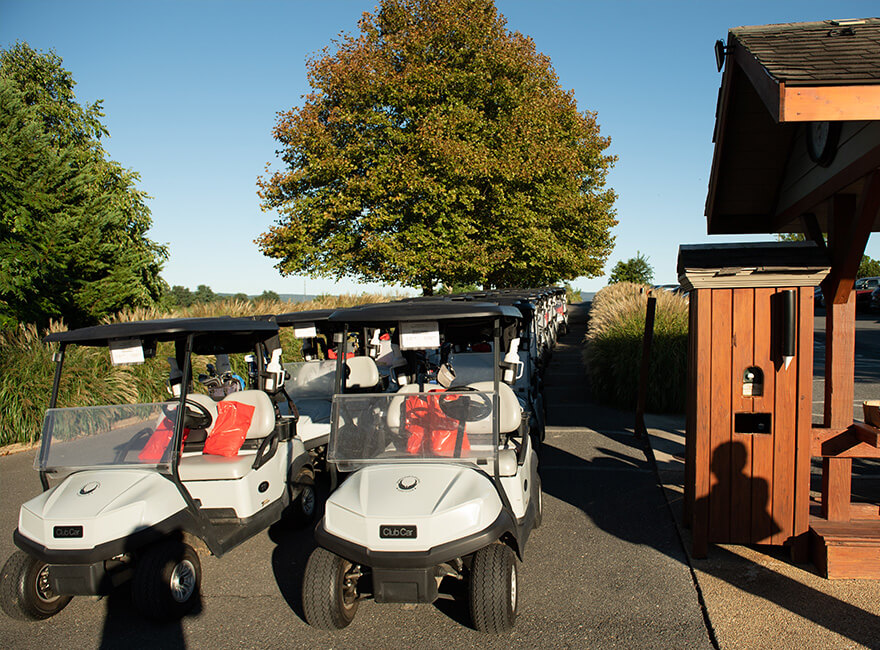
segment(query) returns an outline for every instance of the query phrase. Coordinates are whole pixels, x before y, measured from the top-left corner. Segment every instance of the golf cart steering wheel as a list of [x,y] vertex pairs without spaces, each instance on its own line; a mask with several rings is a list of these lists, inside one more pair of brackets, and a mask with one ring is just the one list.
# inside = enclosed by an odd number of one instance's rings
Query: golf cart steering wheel
[[130,440],[119,446],[116,450],[116,454],[114,460],[115,464],[124,463],[128,454],[132,449],[136,449],[142,447],[142,443],[144,439],[152,435],[153,431],[152,427],[145,427],[136,433]]
[[[183,427],[190,429],[206,429],[211,425],[213,418],[211,414],[205,406],[188,398],[185,401],[185,409]],[[163,403],[161,407],[164,414],[170,420],[174,420],[177,403]]]
[[493,406],[492,401],[487,395],[478,393],[476,394],[460,395],[456,393],[476,393],[475,389],[468,387],[454,387],[438,395],[438,406],[446,416],[461,422],[482,420],[491,414]]

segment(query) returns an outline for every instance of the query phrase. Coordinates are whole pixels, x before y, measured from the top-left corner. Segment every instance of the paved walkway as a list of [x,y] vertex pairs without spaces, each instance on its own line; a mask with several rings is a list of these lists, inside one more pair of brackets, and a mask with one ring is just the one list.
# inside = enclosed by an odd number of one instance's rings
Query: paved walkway
[[687,560],[663,494],[640,443],[633,437],[633,415],[595,405],[590,398],[581,359],[581,344],[585,331],[585,309],[575,306],[571,315],[571,332],[560,340],[546,374],[545,394],[548,406],[547,436],[540,461],[545,499],[559,501],[557,515],[547,524],[558,538],[553,551],[560,558],[578,558],[574,567],[560,561],[559,573],[580,577],[581,599],[567,608],[573,616],[581,617],[585,632],[584,639],[589,647],[712,648]]

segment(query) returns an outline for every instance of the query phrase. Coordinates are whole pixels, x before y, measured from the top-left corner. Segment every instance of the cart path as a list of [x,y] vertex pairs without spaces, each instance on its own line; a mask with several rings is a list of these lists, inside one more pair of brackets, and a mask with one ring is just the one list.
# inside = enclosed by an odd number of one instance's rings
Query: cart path
[[[559,342],[547,374],[548,428],[542,463],[545,511],[543,526],[530,537],[520,575],[521,610],[514,632],[497,638],[469,629],[466,601],[441,600],[433,605],[382,605],[365,600],[350,627],[336,634],[316,630],[303,623],[299,593],[304,565],[313,546],[311,531],[274,530],[260,534],[220,559],[203,556],[202,611],[176,624],[157,625],[144,621],[133,611],[125,588],[100,602],[78,597],[56,617],[39,623],[16,622],[0,614],[0,647],[44,649],[48,647],[106,648],[150,646],[168,648],[282,647],[287,648],[356,647],[529,647],[711,648],[690,574],[662,494],[640,447],[634,443],[631,432],[632,415],[590,405],[580,361],[580,344],[584,331],[584,309],[574,308],[572,331]],[[11,538],[20,504],[41,491],[31,451],[0,458],[0,558],[4,562],[13,549]]]

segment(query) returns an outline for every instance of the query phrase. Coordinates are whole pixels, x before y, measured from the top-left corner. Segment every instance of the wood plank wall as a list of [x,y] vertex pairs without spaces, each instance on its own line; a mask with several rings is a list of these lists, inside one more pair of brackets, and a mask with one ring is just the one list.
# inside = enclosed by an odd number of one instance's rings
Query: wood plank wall
[[[704,557],[709,542],[786,544],[808,533],[810,450],[812,418],[813,287],[797,288],[796,356],[787,370],[780,356],[778,294],[786,288],[701,289],[690,293],[690,329],[688,369],[689,398],[687,416],[685,515],[694,533],[694,556]],[[733,414],[737,413],[771,413],[773,429],[768,433],[735,433]],[[747,367],[760,367],[765,377],[761,396],[743,396],[743,377]]]

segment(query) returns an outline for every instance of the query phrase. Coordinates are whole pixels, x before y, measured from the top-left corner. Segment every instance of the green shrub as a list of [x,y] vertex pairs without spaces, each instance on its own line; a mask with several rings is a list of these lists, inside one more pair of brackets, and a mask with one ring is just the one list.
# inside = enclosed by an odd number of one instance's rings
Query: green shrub
[[568,304],[577,304],[582,302],[582,297],[581,290],[573,288],[569,283],[565,283],[564,285],[566,292],[566,300]]
[[[598,291],[592,302],[589,325],[585,338],[583,356],[595,398],[601,403],[634,410],[636,405],[640,372],[648,292],[649,286],[631,283],[616,283]],[[666,291],[655,291],[656,303],[654,334],[649,370],[646,410],[653,412],[685,412],[687,365],[688,304],[685,298]]]
[[[44,414],[49,403],[55,367],[52,357],[59,347],[42,343],[42,338],[50,332],[67,330],[62,323],[52,322],[47,330],[40,333],[34,325],[21,325],[0,331],[0,446],[15,443],[32,443],[39,438]],[[155,359],[141,365],[111,366],[106,348],[70,346],[66,349],[63,378],[59,391],[58,406],[64,407],[103,404],[117,404],[160,401],[166,398],[165,386],[168,370],[165,359],[174,354],[172,343],[159,345]],[[392,300],[398,296],[362,295],[358,296],[329,296],[306,302],[224,300],[166,311],[155,308],[140,308],[126,311],[104,319],[104,323],[185,317],[235,316],[239,317],[327,308],[338,308]],[[292,360],[299,351],[300,342],[293,337],[292,328],[282,328],[281,341],[287,360]],[[194,358],[193,376],[205,371],[206,358]],[[243,376],[244,368],[233,367],[234,371]]]

